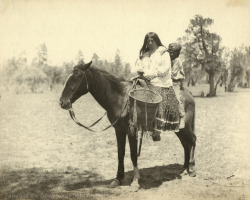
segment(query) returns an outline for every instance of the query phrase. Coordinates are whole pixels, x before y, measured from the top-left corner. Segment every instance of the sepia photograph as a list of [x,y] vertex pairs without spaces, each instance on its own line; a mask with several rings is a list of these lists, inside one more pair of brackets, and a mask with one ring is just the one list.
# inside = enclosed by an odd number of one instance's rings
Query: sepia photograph
[[250,0],[91,0],[0,0],[0,192],[0,200],[135,200],[250,200],[250,90]]

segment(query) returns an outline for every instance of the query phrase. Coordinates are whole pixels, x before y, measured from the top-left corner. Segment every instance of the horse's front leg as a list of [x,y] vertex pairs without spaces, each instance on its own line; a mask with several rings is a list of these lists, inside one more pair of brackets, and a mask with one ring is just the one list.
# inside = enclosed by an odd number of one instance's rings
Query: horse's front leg
[[132,181],[131,186],[138,188],[139,188],[139,183],[138,183],[140,176],[139,170],[137,162],[138,157],[137,154],[137,138],[136,134],[128,134],[128,136],[130,148],[131,159],[133,164],[134,170],[134,174],[133,183]]
[[117,143],[118,153],[118,168],[116,177],[110,185],[110,186],[115,187],[120,185],[122,180],[124,177],[124,161],[125,151],[126,137],[126,133],[117,129],[115,130],[116,134]]

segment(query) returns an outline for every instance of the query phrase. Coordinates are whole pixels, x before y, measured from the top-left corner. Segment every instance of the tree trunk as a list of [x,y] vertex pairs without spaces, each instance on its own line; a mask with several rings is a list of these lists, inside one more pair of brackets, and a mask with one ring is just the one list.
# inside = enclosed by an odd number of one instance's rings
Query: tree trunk
[[189,80],[187,86],[189,87],[191,81],[193,81],[193,78],[189,78]]
[[33,79],[33,83],[31,85],[31,92],[34,93],[35,91],[35,76]]
[[220,76],[215,85],[214,92],[214,93],[216,97],[216,92],[218,84],[221,82],[222,82],[221,85],[221,87],[223,83],[223,79],[222,78],[224,77]]
[[209,76],[206,76],[206,83],[209,84]]
[[192,86],[195,86],[198,79],[198,77],[196,77],[196,80],[192,79]]
[[233,92],[235,88],[237,81],[236,82],[237,77],[235,76],[236,77],[232,77],[228,86],[227,91],[229,92]]
[[246,71],[246,76],[247,86],[249,89],[250,85],[250,69],[249,69],[247,70]]
[[214,81],[214,74],[215,73],[211,72],[209,74],[209,83],[210,87],[209,92],[207,96],[208,97],[213,97],[217,94],[216,93]]

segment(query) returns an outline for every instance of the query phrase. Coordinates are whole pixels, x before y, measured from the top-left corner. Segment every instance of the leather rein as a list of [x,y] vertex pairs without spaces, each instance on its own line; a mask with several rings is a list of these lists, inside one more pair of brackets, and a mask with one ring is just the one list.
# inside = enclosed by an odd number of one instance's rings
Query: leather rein
[[[115,125],[121,117],[121,116],[126,108],[128,104],[128,100],[127,99],[126,103],[118,117],[114,122],[102,130],[96,131],[90,128],[92,127],[98,123],[107,113],[107,112],[99,119],[91,125],[90,126],[86,126],[81,123],[77,120],[71,103],[71,108],[69,109],[69,113],[74,122],[78,125],[92,132],[101,132],[106,130]],[[72,98],[74,94],[78,89],[80,85],[81,84],[83,79],[85,78],[86,85],[87,91],[89,88],[89,84],[87,78],[86,73],[80,69],[76,68],[74,69],[77,70],[81,73],[82,77],[79,80],[70,97],[71,98]]]

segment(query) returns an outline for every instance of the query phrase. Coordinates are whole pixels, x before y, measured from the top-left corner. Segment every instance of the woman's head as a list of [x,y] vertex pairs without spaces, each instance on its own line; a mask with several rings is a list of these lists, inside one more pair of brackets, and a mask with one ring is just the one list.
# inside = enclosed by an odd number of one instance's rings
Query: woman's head
[[153,32],[148,32],[150,33],[147,33],[144,39],[144,42],[142,47],[140,51],[140,57],[146,52],[147,52],[152,49],[154,48],[158,48],[159,46],[163,46],[160,40],[160,39],[157,34]]

